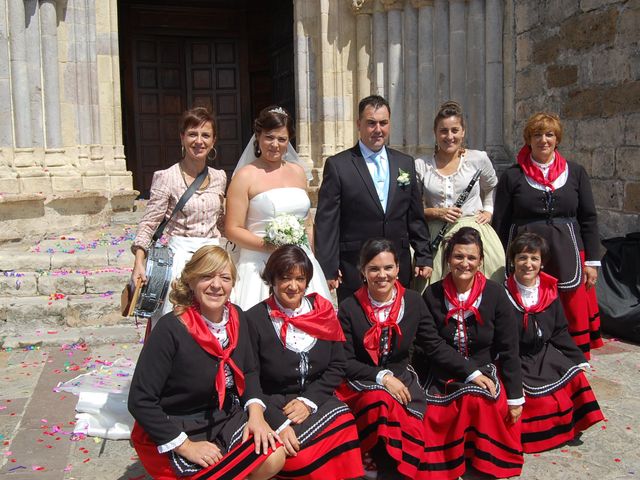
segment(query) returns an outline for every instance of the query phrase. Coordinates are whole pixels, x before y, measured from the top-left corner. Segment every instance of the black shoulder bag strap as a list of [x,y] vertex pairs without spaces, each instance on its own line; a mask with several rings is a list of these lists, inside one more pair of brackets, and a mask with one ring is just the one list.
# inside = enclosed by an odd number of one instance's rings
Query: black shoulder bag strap
[[170,216],[161,222],[153,236],[152,242],[155,242],[162,237],[163,232],[166,226],[176,213],[181,210],[194,193],[202,184],[208,173],[208,166],[205,165],[205,167],[198,175],[191,184],[178,201]]

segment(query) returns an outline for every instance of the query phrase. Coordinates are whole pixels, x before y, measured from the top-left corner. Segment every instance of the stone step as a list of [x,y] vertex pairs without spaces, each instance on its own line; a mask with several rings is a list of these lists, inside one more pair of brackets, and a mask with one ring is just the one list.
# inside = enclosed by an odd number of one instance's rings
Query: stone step
[[0,297],[20,297],[47,296],[56,294],[73,295],[96,294],[120,294],[130,275],[131,267],[107,267],[106,268],[75,270],[55,270],[35,272],[18,272],[14,271],[0,273]]
[[77,327],[128,324],[134,320],[122,317],[119,313],[120,292],[111,294],[100,294],[66,295],[60,293],[48,296],[4,297],[0,298],[0,335],[5,336],[15,335],[24,329],[67,327]]
[[[0,337],[7,337],[39,328],[47,329],[72,328],[130,324],[134,320],[123,318],[119,313],[120,294],[129,277],[134,258],[130,250],[137,225],[142,217],[146,202],[136,202],[136,211],[115,213],[110,225],[79,232],[70,231],[59,235],[51,235],[44,238],[25,238],[18,242],[2,244],[0,248]],[[64,232],[63,227],[57,227],[57,232]]]

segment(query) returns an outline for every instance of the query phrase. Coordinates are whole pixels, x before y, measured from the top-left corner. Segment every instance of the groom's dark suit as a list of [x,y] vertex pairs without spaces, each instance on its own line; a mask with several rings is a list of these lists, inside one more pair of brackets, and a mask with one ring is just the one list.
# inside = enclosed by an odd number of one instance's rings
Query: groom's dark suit
[[[338,297],[341,301],[363,285],[358,268],[359,250],[367,239],[375,237],[383,237],[395,242],[399,257],[400,270],[399,279],[403,285],[408,286],[411,278],[412,271],[409,245],[415,250],[415,264],[419,266],[432,266],[428,229],[424,216],[421,198],[416,181],[414,159],[398,151],[386,148],[389,166],[389,185],[386,214],[382,207],[372,179],[358,144],[351,148],[327,159],[324,168],[323,179],[319,192],[317,211],[315,218],[315,254],[328,280],[338,278],[338,268],[342,273],[342,283],[338,291]],[[409,174],[409,185],[402,185],[397,181],[401,170]]]

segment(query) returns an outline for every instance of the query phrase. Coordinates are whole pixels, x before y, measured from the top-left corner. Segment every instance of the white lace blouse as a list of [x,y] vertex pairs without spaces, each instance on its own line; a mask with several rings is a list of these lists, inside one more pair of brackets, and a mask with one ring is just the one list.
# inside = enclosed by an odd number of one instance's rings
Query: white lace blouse
[[494,190],[498,182],[496,173],[490,160],[485,151],[471,150],[467,149],[461,158],[457,171],[445,177],[437,171],[434,157],[424,159],[416,158],[415,163],[417,177],[426,207],[430,208],[443,207],[450,207],[454,205],[459,195],[463,192],[478,169],[482,172],[478,181],[474,186],[462,208],[464,216],[472,216],[481,210],[493,213],[494,197]]

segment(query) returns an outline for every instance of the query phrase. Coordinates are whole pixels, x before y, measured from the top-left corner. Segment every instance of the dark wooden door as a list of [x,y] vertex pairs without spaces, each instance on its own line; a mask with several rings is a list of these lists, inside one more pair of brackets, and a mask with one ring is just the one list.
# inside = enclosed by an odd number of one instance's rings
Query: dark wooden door
[[154,171],[167,168],[180,159],[179,119],[183,111],[193,106],[206,106],[212,110],[217,121],[217,154],[210,166],[226,170],[230,175],[242,150],[240,87],[240,63],[238,42],[234,39],[184,38],[179,37],[146,35],[132,38],[132,64],[131,68],[134,104],[133,113],[133,124],[127,127],[134,137],[129,139],[129,155],[135,155],[134,179],[136,187],[144,196],[148,195]]

